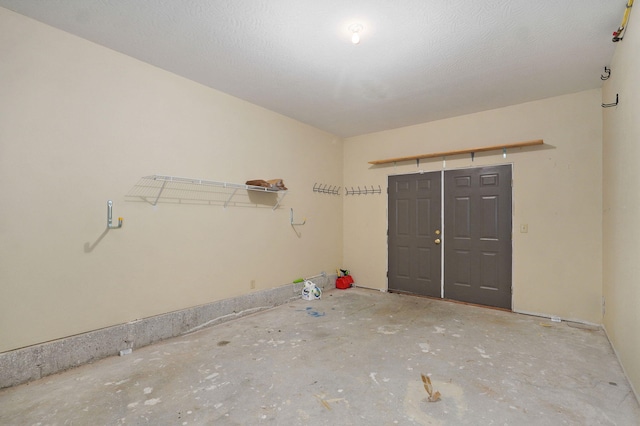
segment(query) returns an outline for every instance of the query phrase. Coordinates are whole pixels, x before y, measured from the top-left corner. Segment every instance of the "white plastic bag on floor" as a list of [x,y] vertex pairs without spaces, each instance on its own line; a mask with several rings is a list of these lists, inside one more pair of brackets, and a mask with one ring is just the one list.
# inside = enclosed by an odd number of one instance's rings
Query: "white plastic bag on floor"
[[321,289],[316,286],[312,281],[308,280],[304,282],[304,287],[302,290],[302,298],[305,300],[313,300],[320,299],[322,293]]

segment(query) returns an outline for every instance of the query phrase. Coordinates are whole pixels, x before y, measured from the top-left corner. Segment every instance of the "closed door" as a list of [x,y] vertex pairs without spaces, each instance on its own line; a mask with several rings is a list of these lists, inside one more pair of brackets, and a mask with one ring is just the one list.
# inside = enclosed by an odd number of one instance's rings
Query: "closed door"
[[444,185],[445,214],[444,297],[450,299],[496,307],[511,309],[512,253],[511,235],[512,223],[512,184],[512,170],[510,165],[446,171]]
[[435,297],[441,297],[441,172],[431,172],[422,174],[395,176],[389,176],[388,217],[389,215],[388,240],[389,254],[388,277],[389,290]]
[[[511,165],[505,165],[389,177],[388,280],[389,290],[450,299],[472,303],[511,309],[511,229],[512,225],[511,216]],[[444,176],[444,194],[441,190],[442,176]]]

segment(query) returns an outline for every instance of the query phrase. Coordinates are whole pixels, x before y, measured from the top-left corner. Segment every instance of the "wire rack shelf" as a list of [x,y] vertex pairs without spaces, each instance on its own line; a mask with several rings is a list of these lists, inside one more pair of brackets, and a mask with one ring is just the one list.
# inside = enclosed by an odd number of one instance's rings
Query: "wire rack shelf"
[[160,202],[173,203],[206,204],[229,206],[251,206],[255,207],[268,206],[274,210],[278,208],[286,195],[287,191],[274,188],[200,179],[159,175],[143,176],[125,196],[128,200],[141,200],[155,206]]

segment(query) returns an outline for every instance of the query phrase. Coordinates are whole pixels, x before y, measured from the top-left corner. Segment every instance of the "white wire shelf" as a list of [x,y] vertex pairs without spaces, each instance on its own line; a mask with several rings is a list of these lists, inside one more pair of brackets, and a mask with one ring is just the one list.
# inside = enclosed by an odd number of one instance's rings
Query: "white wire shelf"
[[159,202],[201,204],[210,204],[223,205],[225,208],[230,205],[239,206],[269,206],[274,210],[278,208],[283,199],[286,195],[287,191],[274,188],[199,179],[160,175],[144,176],[138,182],[124,197],[131,200],[140,199],[156,207]]

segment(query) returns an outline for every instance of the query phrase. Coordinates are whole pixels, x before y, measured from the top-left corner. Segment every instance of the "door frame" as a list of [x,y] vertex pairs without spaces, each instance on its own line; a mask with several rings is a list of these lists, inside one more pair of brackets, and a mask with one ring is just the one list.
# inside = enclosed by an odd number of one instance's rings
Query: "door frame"
[[[389,201],[389,176],[399,176],[418,175],[426,173],[437,172],[441,173],[441,204],[440,229],[442,230],[441,257],[440,286],[441,290],[440,297],[441,300],[450,300],[455,301],[455,299],[445,299],[444,294],[444,278],[445,270],[444,266],[445,258],[445,247],[444,222],[445,218],[444,211],[445,207],[444,204],[445,190],[444,186],[445,182],[444,175],[446,171],[471,169],[487,167],[504,166],[510,166],[512,179],[511,186],[511,281],[511,286],[512,290],[510,311],[513,311],[513,275],[514,253],[513,241],[514,223],[514,195],[513,191],[514,173],[514,163],[510,162],[506,163],[490,164],[476,166],[472,166],[448,168],[443,168],[439,170],[422,170],[415,172],[387,174],[387,200],[386,202],[387,216],[387,286],[386,291],[389,292],[389,240],[388,236],[389,228],[389,213],[388,209]],[[495,308],[487,305],[477,305],[480,306],[486,306],[490,308]]]

